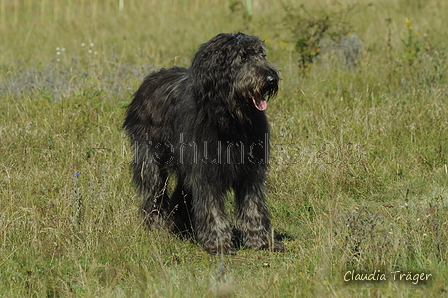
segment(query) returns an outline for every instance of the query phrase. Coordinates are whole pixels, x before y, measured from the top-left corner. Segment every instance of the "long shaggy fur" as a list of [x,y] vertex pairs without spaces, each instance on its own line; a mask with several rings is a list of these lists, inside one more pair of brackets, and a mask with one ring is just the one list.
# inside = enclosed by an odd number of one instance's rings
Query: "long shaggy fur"
[[[143,198],[141,208],[146,222],[151,229],[158,228],[192,231],[201,245],[210,253],[226,253],[232,249],[232,227],[225,210],[225,197],[230,190],[234,190],[236,205],[236,228],[241,232],[243,246],[252,249],[262,249],[283,250],[283,244],[272,241],[270,215],[266,206],[265,193],[269,146],[269,129],[264,110],[267,105],[266,100],[277,94],[279,77],[277,72],[265,59],[264,43],[254,36],[238,33],[234,34],[219,34],[203,45],[193,58],[190,68],[176,67],[155,72],[145,78],[127,109],[124,125],[134,148],[133,179]],[[165,189],[169,173],[177,177],[177,186],[170,199]]]

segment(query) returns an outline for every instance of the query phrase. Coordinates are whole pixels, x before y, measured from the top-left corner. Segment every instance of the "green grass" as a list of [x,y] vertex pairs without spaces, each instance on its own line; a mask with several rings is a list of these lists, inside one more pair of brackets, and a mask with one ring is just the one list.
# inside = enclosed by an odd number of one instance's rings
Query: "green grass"
[[[347,68],[335,58],[312,64],[306,76],[300,76],[299,58],[293,47],[298,39],[285,23],[285,12],[278,1],[253,1],[253,17],[247,16],[244,0],[240,6],[221,1],[126,1],[123,11],[118,10],[118,1],[68,1],[57,1],[57,11],[53,11],[54,1],[4,1],[0,2],[0,193],[0,297],[208,297],[212,295],[239,297],[441,297],[447,293],[448,144],[447,33],[444,22],[448,7],[444,0],[418,1],[342,1],[338,4],[322,0],[306,6],[317,18],[323,9],[336,10],[350,3],[359,3],[346,19],[364,43],[364,56],[356,68]],[[189,65],[190,58],[200,45],[218,33],[240,31],[260,36],[267,43],[268,60],[281,69],[282,83],[279,96],[269,102],[268,113],[272,129],[272,149],[268,197],[276,231],[282,235],[287,251],[283,253],[241,250],[234,256],[208,256],[195,241],[179,239],[166,232],[147,233],[138,214],[139,199],[135,193],[129,168],[132,153],[121,127],[125,106],[145,75],[152,69]],[[386,272],[388,281],[374,282],[343,281],[349,269],[361,273]],[[392,271],[433,274],[428,282],[393,281]]]

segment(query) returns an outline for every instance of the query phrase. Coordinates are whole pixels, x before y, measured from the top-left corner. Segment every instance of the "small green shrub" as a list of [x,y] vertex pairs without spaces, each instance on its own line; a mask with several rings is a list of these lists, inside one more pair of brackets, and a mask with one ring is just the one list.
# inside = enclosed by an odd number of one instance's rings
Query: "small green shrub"
[[340,45],[343,38],[349,34],[352,30],[352,26],[348,23],[348,17],[353,14],[357,5],[353,4],[339,10],[329,9],[326,7],[321,8],[320,10],[311,12],[303,4],[297,9],[288,6],[284,6],[285,14],[284,23],[291,31],[295,40],[295,50],[299,55],[299,66],[301,77],[305,76],[309,71],[312,65],[321,52],[322,48],[322,40],[326,39],[335,44]]

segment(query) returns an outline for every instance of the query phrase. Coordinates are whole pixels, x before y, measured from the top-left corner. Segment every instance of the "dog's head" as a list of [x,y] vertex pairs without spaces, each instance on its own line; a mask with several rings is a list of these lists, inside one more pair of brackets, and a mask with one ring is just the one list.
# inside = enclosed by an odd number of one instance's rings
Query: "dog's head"
[[278,71],[266,61],[265,46],[263,42],[257,37],[248,35],[241,33],[229,34],[223,33],[216,36],[206,43],[202,45],[193,58],[190,70],[194,92],[199,96],[211,101],[216,100],[225,100],[227,105],[230,105],[236,108],[241,108],[249,105],[261,111],[265,110],[267,106],[267,100],[277,94],[279,79]]

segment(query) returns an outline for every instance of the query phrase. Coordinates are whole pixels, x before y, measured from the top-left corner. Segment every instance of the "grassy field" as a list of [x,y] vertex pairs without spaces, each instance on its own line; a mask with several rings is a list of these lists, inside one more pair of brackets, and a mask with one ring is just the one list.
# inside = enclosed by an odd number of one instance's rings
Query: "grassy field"
[[[448,75],[446,18],[448,3],[443,0],[311,1],[250,1],[253,9],[247,10],[247,1],[166,1],[0,0],[0,297],[431,297],[448,296]],[[147,233],[138,214],[139,199],[135,194],[129,167],[132,153],[121,127],[125,107],[144,76],[154,69],[188,65],[192,55],[200,45],[218,33],[236,31],[256,35],[265,40],[269,60],[281,70],[282,82],[278,97],[270,101],[267,112],[272,128],[272,156],[270,162],[268,197],[275,229],[288,249],[283,253],[242,250],[231,256],[208,256],[195,241],[180,239],[166,232]],[[339,40],[343,35],[354,33],[363,40],[362,58],[356,66],[348,65],[337,53],[310,46],[306,49],[315,59],[303,68],[300,64],[304,38],[311,46],[317,26],[323,23],[330,29],[321,38]]]

